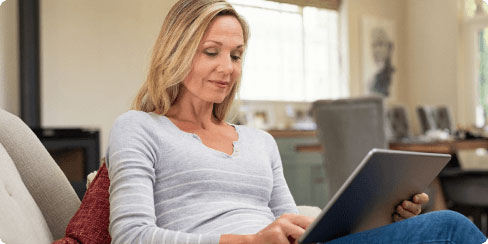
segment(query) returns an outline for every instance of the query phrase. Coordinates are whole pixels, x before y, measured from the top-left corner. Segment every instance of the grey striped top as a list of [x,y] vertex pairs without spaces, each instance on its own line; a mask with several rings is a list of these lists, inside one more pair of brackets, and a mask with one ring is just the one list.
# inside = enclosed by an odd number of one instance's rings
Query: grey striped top
[[110,231],[113,243],[127,243],[218,244],[221,234],[251,234],[259,231],[284,213],[297,213],[297,208],[284,179],[281,161],[277,146],[272,136],[263,131],[244,126],[234,126],[239,136],[238,141],[234,142],[233,154],[229,155],[205,146],[197,135],[182,131],[165,116],[138,111],[129,111],[120,116],[115,122],[110,134],[109,145],[107,152],[107,163],[111,182],[110,189]]

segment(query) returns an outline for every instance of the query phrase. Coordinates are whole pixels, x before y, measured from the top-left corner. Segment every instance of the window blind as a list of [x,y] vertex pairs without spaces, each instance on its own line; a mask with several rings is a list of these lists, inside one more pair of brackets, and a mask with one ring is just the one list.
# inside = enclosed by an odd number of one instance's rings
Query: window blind
[[302,6],[307,6],[319,8],[324,8],[334,10],[338,10],[340,6],[341,2],[341,0],[269,0],[272,1],[282,3],[292,4]]

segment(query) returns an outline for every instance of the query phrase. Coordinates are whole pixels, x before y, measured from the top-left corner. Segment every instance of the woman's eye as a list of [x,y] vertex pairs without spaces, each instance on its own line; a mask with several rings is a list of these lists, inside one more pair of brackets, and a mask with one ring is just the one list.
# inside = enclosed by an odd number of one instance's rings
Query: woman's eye
[[216,52],[205,51],[205,54],[209,56],[213,57],[218,55],[218,53]]
[[231,55],[231,59],[234,61],[238,61],[242,58],[239,56],[235,55]]

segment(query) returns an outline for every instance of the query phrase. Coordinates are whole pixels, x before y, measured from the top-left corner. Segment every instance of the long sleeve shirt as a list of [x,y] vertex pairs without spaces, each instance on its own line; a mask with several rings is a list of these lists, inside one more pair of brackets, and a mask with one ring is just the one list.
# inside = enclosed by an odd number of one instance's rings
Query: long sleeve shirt
[[221,234],[252,234],[258,232],[284,213],[297,213],[297,209],[284,178],[281,160],[276,143],[271,135],[261,130],[234,124],[238,136],[232,155],[205,146],[197,135],[181,130],[166,117],[157,114],[138,111],[129,111],[120,116],[115,122],[111,131],[107,153],[107,163],[111,182],[110,191],[110,231],[113,243],[129,243],[218,244]]

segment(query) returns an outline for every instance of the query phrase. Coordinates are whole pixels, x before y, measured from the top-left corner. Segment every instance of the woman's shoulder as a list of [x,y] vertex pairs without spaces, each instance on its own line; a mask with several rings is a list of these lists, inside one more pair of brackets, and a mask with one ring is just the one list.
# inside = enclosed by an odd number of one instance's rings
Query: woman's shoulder
[[126,112],[125,112],[117,117],[115,120],[115,125],[119,124],[128,125],[154,126],[155,124],[160,124],[155,122],[160,121],[162,116],[151,112],[147,112],[136,110],[130,110]]
[[134,110],[129,111],[125,112],[117,117],[114,122],[112,127],[112,131],[115,130],[121,130],[125,131],[130,129],[131,130],[138,130],[142,129],[144,131],[155,131],[164,128],[167,124],[162,116],[154,113]]
[[130,111],[125,112],[117,117],[110,131],[107,152],[107,159],[112,157],[109,161],[113,161],[113,155],[112,154],[116,152],[123,152],[128,153],[138,151],[141,155],[145,155],[149,158],[155,159],[158,155],[158,151],[160,144],[159,138],[156,132],[159,131],[157,119],[153,114],[141,111],[130,110]]
[[136,110],[130,110],[128,111],[123,113],[117,117],[115,121],[118,122],[137,122],[146,120],[150,118],[150,113],[142,111]]
[[125,145],[129,141],[137,141],[146,143],[150,142],[154,145],[159,145],[162,133],[165,133],[167,124],[163,116],[153,113],[141,111],[131,110],[118,116],[115,120],[110,131],[109,144],[120,143]]

